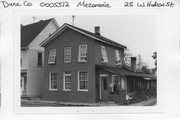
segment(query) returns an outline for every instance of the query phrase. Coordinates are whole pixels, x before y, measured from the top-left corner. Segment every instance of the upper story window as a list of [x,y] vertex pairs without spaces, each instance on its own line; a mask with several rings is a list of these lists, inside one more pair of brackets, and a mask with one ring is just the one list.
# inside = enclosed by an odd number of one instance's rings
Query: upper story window
[[39,51],[38,53],[37,66],[42,66],[43,61],[41,60],[43,60],[42,55],[41,51],[40,53]]
[[84,71],[80,71],[79,73],[78,71],[78,90],[81,91],[88,91],[88,72]]
[[71,62],[71,47],[64,47],[64,63],[67,63]]
[[115,55],[116,59],[115,63],[116,61],[116,65],[120,65],[121,63],[120,55],[119,50],[115,50]]
[[56,60],[56,49],[50,49],[49,58],[48,63],[51,64],[55,64]]
[[106,63],[104,62],[108,62],[108,56],[107,58],[106,48],[103,46],[101,46],[101,54],[102,52],[101,62]]
[[69,91],[71,90],[71,72],[64,72],[64,90]]
[[58,79],[57,74],[56,72],[50,72],[49,77],[49,90],[57,90],[58,88],[57,89],[58,84],[57,86],[58,83]]
[[79,48],[78,61],[79,62],[87,62],[87,45],[86,44],[84,45],[80,45]]

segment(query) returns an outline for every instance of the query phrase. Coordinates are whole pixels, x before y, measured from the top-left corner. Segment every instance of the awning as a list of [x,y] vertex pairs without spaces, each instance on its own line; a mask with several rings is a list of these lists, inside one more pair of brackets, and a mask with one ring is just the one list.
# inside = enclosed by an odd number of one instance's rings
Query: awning
[[148,79],[152,79],[153,77],[153,75],[149,74],[142,73],[136,72],[130,71],[132,70],[127,70],[123,68],[118,67],[114,67],[102,65],[96,65],[96,67],[104,70],[118,75],[125,76],[140,77]]

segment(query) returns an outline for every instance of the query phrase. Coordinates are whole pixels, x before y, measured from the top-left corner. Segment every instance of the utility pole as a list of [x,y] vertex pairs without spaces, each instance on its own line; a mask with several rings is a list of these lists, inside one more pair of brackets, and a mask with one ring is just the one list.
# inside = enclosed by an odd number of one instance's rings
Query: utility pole
[[34,16],[32,17],[33,19],[33,24],[35,21],[35,19],[38,19]]
[[75,15],[72,15],[72,25],[74,26]]

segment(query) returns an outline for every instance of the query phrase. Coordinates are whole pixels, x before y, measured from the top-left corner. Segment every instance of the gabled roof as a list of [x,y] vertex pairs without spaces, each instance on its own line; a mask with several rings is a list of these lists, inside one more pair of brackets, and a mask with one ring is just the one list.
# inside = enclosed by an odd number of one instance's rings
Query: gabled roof
[[96,65],[97,68],[100,68],[105,70],[106,71],[116,74],[126,76],[143,77],[141,78],[151,78],[152,80],[153,76],[152,74],[148,74],[136,72],[133,72],[133,71],[122,68],[109,66],[105,65]]
[[121,48],[125,48],[127,47],[123,45],[109,39],[103,36],[99,35],[96,34],[86,30],[70,25],[66,23],[64,24],[50,36],[44,41],[39,45],[43,47],[45,46],[50,42],[56,37],[60,34],[66,29],[64,28],[69,28],[78,32],[85,35],[98,41],[99,41],[115,46]]
[[50,18],[52,19],[42,20],[40,21],[32,24],[24,25],[26,26],[21,25],[21,47],[27,47],[37,36],[50,22],[51,21],[55,18]]

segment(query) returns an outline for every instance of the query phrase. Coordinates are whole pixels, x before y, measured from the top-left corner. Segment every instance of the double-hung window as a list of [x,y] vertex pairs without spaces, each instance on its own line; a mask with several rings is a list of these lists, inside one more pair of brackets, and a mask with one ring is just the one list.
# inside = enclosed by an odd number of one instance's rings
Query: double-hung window
[[115,50],[115,55],[116,59],[115,63],[116,61],[116,65],[120,65],[121,63],[120,55],[119,50]]
[[71,91],[71,72],[64,72],[64,85],[63,89],[66,91]]
[[103,46],[101,46],[101,54],[102,52],[101,62],[106,63],[104,62],[108,62],[108,56],[107,58],[106,48]]
[[64,63],[67,63],[71,62],[71,47],[64,47]]
[[58,77],[56,72],[50,72],[49,77],[49,90],[57,90],[58,88],[57,89],[58,84],[57,86],[58,82]]
[[42,61],[43,57],[42,59],[42,53],[40,52],[38,52],[38,55],[37,66],[42,66]]
[[82,72],[78,72],[78,90],[81,91],[88,91],[88,72],[84,71],[80,71]]
[[87,62],[87,44],[83,45],[80,45],[79,48],[78,61],[79,62]]
[[55,64],[56,60],[56,49],[50,49],[49,58],[48,63],[51,64]]

